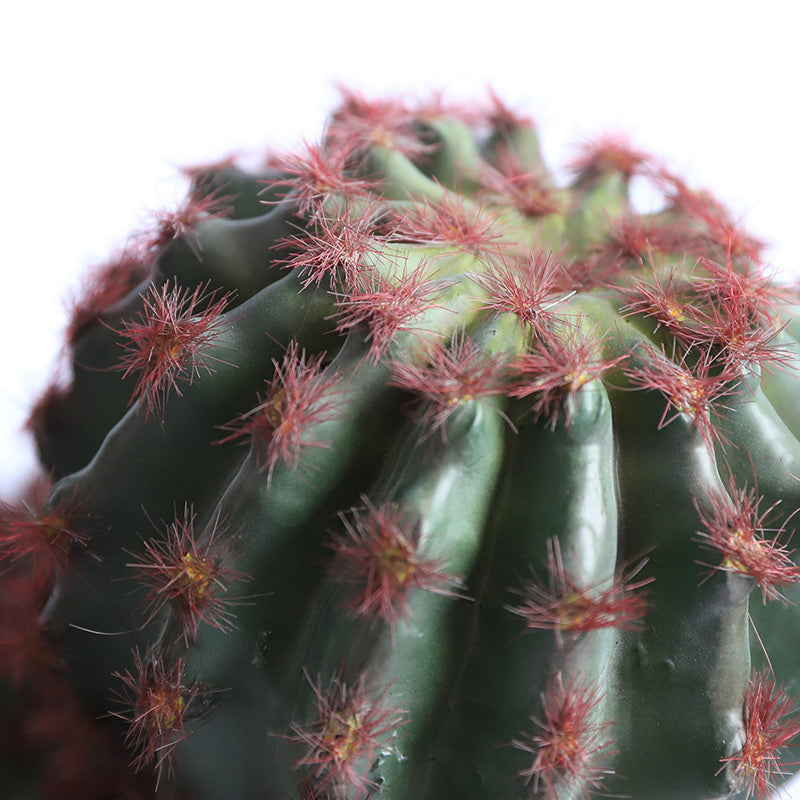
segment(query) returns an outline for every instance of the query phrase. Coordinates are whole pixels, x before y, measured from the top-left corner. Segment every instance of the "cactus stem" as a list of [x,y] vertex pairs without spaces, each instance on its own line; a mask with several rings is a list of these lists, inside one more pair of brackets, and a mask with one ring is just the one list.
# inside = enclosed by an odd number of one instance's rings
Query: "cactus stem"
[[[797,287],[774,286],[760,258],[763,248],[711,194],[696,191],[618,133],[586,142],[562,179],[548,168],[536,126],[492,94],[482,104],[368,98],[345,89],[318,143],[306,141],[250,170],[233,158],[187,170],[188,198],[135,231],[126,248],[88,275],[72,309],[58,373],[28,418],[50,486],[40,501],[30,486],[19,505],[0,504],[0,719],[1,738],[10,748],[20,730],[31,757],[0,777],[0,794],[51,797],[191,797],[195,800],[451,800],[577,800],[592,794],[661,800],[764,796],[800,764],[779,760],[800,732],[800,709],[778,688],[798,681],[800,562],[791,527],[800,511],[800,295]],[[660,207],[645,212],[635,200],[642,184]],[[12,767],[16,744],[0,757]],[[62,762],[78,782],[63,783]]]

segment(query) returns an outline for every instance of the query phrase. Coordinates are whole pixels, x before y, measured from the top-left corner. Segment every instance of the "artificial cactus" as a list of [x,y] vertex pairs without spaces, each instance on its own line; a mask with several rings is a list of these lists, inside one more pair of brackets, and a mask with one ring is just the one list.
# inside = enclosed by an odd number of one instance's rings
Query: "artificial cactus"
[[[797,709],[800,567],[791,544],[792,519],[800,505],[797,292],[769,281],[758,242],[735,225],[721,204],[617,137],[593,141],[574,159],[572,180],[560,187],[542,160],[536,127],[494,98],[481,109],[372,100],[346,92],[322,139],[250,173],[230,161],[191,170],[189,199],[93,276],[68,328],[71,380],[44,393],[29,419],[50,484],[44,495],[3,507],[0,661],[7,736],[23,730],[31,772],[9,771],[6,794],[38,787],[43,797],[269,800],[578,798],[594,794],[639,798],[763,797],[792,770],[790,748],[800,728]],[[637,215],[628,196],[633,178],[648,180],[663,196],[663,210]]]

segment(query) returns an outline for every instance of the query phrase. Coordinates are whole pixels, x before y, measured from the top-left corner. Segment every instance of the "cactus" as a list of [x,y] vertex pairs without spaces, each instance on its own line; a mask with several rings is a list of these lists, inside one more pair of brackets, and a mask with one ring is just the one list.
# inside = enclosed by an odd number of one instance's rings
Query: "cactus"
[[[320,139],[249,172],[230,160],[189,170],[189,198],[92,275],[67,329],[70,379],[45,391],[29,417],[47,479],[20,504],[2,506],[0,672],[9,765],[4,796],[107,798],[481,800],[615,796],[646,798],[766,797],[792,770],[791,744],[800,731],[797,707],[800,565],[791,541],[793,516],[800,507],[799,306],[797,291],[769,279],[759,242],[742,231],[720,203],[618,136],[587,142],[559,184],[542,159],[536,126],[494,97],[479,107],[372,100],[346,91]],[[648,182],[664,199],[659,211],[637,214],[628,195],[634,180]]]

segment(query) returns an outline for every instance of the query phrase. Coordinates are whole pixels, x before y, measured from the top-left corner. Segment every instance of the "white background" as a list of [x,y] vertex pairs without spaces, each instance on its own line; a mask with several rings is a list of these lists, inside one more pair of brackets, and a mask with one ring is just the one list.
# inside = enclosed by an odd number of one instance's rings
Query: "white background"
[[286,147],[319,134],[326,112],[336,102],[336,80],[369,94],[398,91],[416,94],[441,88],[454,97],[482,99],[487,86],[537,119],[550,164],[563,164],[575,143],[600,132],[624,129],[638,146],[661,155],[696,186],[712,188],[757,235],[770,241],[769,260],[786,275],[800,274],[797,186],[800,181],[796,25],[790,4],[779,0],[755,3],[721,2],[535,2],[450,3],[414,0],[392,3],[335,0],[317,6],[310,2],[213,3],[142,0],[133,3],[29,2],[0,12],[0,73],[2,77],[2,186],[0,194],[3,285],[0,321],[3,361],[0,388],[0,498],[10,498],[35,464],[31,447],[19,430],[33,399],[44,388],[54,366],[65,321],[63,299],[86,267],[98,263],[156,209],[174,206],[184,190],[176,168],[238,151],[257,155],[268,145]]

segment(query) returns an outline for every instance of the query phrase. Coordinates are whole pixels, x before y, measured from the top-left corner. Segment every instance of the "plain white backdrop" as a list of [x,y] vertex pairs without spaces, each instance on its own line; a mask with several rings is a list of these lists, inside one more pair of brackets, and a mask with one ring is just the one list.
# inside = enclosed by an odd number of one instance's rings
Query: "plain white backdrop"
[[0,387],[0,498],[9,499],[34,468],[33,448],[20,430],[31,404],[53,372],[65,322],[64,299],[87,267],[98,263],[153,211],[176,204],[184,190],[177,168],[237,151],[250,155],[316,137],[336,97],[336,81],[371,94],[399,91],[413,95],[439,89],[457,98],[482,99],[488,86],[537,120],[550,164],[564,164],[576,142],[610,130],[628,131],[635,145],[658,154],[696,186],[713,189],[754,234],[770,242],[769,259],[786,276],[800,274],[798,117],[796,27],[790,4],[773,0],[751,3],[673,0],[659,5],[640,2],[527,2],[453,3],[412,0],[391,4],[348,0],[326,3],[178,2],[147,0],[127,4],[75,1],[13,3],[0,14],[0,73],[2,77],[2,188],[0,192],[3,284],[0,326],[3,360]]

